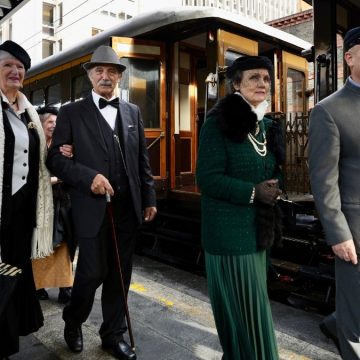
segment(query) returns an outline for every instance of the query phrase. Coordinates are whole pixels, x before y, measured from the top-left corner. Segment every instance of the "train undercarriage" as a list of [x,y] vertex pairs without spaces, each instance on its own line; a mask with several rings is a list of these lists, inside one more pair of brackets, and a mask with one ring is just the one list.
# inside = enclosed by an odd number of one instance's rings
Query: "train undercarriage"
[[[316,216],[313,202],[310,196],[300,196],[296,195],[294,200],[281,200],[280,204],[283,214],[283,239],[281,247],[273,247],[269,254],[271,260],[268,275],[269,294],[272,299],[287,303],[293,306],[326,314],[334,309],[335,282],[334,275],[334,256],[330,248],[326,245],[320,223]],[[142,227],[138,243],[137,252],[153,257],[182,268],[205,276],[204,256],[200,238],[201,227],[200,216],[200,194],[186,189],[169,191],[168,199],[159,200],[158,207],[158,215],[155,221]]]

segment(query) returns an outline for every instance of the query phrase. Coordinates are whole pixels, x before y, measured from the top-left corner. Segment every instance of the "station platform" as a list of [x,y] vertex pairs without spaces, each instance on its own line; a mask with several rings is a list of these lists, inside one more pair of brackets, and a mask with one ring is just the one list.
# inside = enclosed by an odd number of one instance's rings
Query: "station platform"
[[[134,260],[133,278],[129,295],[129,310],[133,329],[138,360],[221,360],[222,352],[218,339],[210,305],[207,295],[206,278],[191,274],[145,257],[136,256]],[[45,318],[45,325],[36,333],[21,339],[21,348],[19,353],[10,357],[11,360],[49,360],[64,359],[109,360],[114,358],[102,350],[98,330],[102,320],[100,300],[100,288],[96,294],[96,298],[92,312],[88,320],[83,326],[84,348],[83,353],[75,354],[69,351],[63,338],[62,304],[57,303],[58,289],[48,289],[50,299],[41,302]],[[276,302],[271,302],[281,360],[337,360],[341,359],[333,343],[323,336],[318,326],[322,316],[318,314],[301,310]]]

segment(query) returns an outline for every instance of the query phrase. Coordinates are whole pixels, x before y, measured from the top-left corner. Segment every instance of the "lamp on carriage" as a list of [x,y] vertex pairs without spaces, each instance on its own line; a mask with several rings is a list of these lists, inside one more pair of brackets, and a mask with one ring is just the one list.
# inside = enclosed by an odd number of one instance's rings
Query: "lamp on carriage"
[[208,33],[208,38],[209,42],[213,42],[215,39],[215,37],[212,31],[210,30]]

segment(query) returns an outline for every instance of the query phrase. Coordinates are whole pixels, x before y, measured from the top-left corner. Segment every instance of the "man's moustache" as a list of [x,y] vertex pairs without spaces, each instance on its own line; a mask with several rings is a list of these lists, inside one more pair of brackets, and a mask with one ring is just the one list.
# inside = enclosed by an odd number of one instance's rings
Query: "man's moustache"
[[99,85],[102,86],[112,86],[112,84],[113,83],[109,82],[105,81],[107,82],[99,82]]

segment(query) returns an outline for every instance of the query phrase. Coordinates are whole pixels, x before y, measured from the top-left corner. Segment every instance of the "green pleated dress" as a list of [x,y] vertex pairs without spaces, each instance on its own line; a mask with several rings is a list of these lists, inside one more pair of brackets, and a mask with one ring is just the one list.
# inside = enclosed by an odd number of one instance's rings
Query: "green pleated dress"
[[210,298],[218,334],[224,353],[223,360],[278,360],[278,354],[266,284],[266,252],[262,251],[246,255],[230,256],[205,254],[207,277]]

